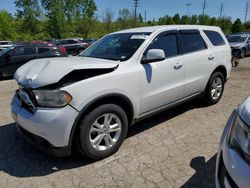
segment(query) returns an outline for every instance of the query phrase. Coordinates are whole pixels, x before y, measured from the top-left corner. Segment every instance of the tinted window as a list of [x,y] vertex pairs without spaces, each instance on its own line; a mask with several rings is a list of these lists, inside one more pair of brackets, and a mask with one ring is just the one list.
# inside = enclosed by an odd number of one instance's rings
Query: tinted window
[[38,48],[38,54],[40,54],[45,53],[50,51],[50,48]]
[[0,42],[0,45],[12,45],[12,43],[10,42]]
[[187,53],[203,50],[207,48],[205,43],[203,39],[199,33],[183,33],[185,34],[181,34],[182,38],[182,45],[183,53]]
[[36,54],[36,50],[35,47],[18,47],[20,48],[16,48],[12,53],[13,56],[17,56],[28,55]]
[[225,45],[225,42],[221,35],[217,32],[213,31],[205,30],[207,31],[204,31],[207,36],[213,45],[216,46]]
[[238,43],[245,42],[247,38],[247,36],[243,36],[237,35],[239,36],[235,35],[236,36],[233,35],[228,37],[228,41],[231,43]]
[[168,57],[176,56],[178,54],[177,39],[175,34],[170,34],[166,35],[162,35],[154,39],[153,43],[151,43],[147,50],[148,51],[150,49],[161,49],[165,52],[165,56]]
[[79,42],[72,40],[68,40],[67,39],[66,44],[74,44]]

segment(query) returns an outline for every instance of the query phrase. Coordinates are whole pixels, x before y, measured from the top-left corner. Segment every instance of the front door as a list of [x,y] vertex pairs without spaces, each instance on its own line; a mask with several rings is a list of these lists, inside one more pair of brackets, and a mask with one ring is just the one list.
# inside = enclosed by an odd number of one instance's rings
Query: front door
[[153,110],[157,110],[159,108],[183,98],[184,90],[185,77],[184,72],[184,68],[182,63],[183,59],[179,54],[177,38],[177,31],[169,32],[162,33],[156,37],[153,41],[149,46],[144,54],[150,49],[162,49],[165,53],[166,59],[161,61],[147,64],[141,64],[143,70],[141,74],[141,114],[144,114]]

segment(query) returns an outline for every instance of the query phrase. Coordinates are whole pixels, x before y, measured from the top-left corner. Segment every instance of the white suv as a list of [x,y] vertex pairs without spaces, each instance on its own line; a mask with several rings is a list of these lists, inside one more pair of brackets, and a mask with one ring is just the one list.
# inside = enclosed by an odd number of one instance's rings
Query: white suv
[[105,36],[77,57],[32,60],[17,70],[15,78],[19,86],[11,104],[13,117],[21,133],[36,146],[43,150],[58,156],[71,155],[71,146],[75,143],[79,151],[89,158],[98,159],[104,158],[116,152],[126,137],[128,126],[145,117],[177,105],[198,96],[203,95],[208,104],[216,104],[222,96],[225,82],[230,77],[231,67],[231,58],[230,47],[220,28],[204,26],[156,26],[132,29],[116,32]]

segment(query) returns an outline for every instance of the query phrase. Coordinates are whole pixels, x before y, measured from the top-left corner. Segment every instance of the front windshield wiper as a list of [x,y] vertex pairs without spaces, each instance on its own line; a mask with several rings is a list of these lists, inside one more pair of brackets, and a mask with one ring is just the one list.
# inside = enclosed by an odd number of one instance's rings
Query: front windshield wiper
[[82,57],[88,57],[93,58],[104,59],[116,61],[120,61],[120,59],[115,58],[111,58],[98,56],[79,56]]

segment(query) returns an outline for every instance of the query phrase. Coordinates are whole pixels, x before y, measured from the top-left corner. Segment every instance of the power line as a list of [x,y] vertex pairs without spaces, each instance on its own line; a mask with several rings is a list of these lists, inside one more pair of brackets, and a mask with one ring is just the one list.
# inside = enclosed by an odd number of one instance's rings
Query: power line
[[204,17],[205,13],[205,9],[207,8],[207,4],[206,0],[204,0],[202,7],[202,14]]
[[146,24],[147,21],[147,12],[145,10],[144,15],[144,20]]
[[244,21],[246,23],[248,15],[249,3],[248,1],[246,4],[245,18]]
[[220,21],[222,19],[222,15],[224,11],[224,3],[222,1],[220,8]]
[[192,4],[191,3],[187,3],[185,4],[187,7],[187,15],[189,18],[189,9]]
[[137,9],[139,6],[139,1],[141,0],[134,0],[134,6],[135,10],[134,17],[136,21],[137,19]]

